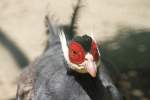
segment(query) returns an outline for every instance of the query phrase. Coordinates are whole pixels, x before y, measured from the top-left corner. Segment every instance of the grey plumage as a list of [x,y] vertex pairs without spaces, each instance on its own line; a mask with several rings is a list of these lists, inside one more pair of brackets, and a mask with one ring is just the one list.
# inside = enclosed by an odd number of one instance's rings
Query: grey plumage
[[[96,78],[92,78],[89,74],[81,74],[77,72],[70,69],[69,68],[67,63],[64,57],[59,36],[60,31],[62,31],[62,30],[57,24],[52,21],[47,17],[46,18],[47,24],[49,31],[49,38],[47,47],[44,53],[25,69],[20,76],[20,78],[18,84],[17,94],[16,99],[19,100],[122,100],[121,96],[120,96],[119,92],[113,83],[111,79],[108,74],[106,67],[101,63],[100,68],[98,71],[97,76]],[[66,36],[68,41],[70,41],[72,37],[73,39],[74,33],[75,32],[70,32],[72,33],[66,34]],[[72,25],[70,29],[74,26],[72,22],[74,21],[71,22]],[[71,19],[75,21],[76,18]],[[79,9],[78,6],[77,9]]]
[[20,80],[18,86],[17,96],[17,100],[107,100],[111,100],[110,97],[112,93],[112,96],[113,100],[121,100],[120,94],[112,82],[111,79],[107,73],[107,70],[106,70],[104,65],[101,67],[96,78],[92,78],[87,74],[81,74],[76,72],[72,70],[68,70],[68,65],[65,60],[62,50],[58,34],[60,29],[55,25],[54,24],[53,26],[51,22],[49,22],[49,30],[53,30],[54,31],[50,31],[51,36],[50,39],[54,41],[50,41],[49,47],[35,62],[25,69],[20,78]]

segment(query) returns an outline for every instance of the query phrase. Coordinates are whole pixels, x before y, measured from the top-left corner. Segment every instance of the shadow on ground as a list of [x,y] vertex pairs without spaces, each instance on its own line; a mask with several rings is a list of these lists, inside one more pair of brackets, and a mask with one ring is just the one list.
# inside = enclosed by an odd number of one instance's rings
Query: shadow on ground
[[4,31],[0,29],[0,43],[8,50],[15,60],[18,65],[22,68],[24,68],[29,62],[28,58],[26,56],[16,44],[7,36],[6,36]]
[[142,30],[126,29],[120,29],[119,31],[119,35],[114,38],[113,40],[109,41],[103,43],[102,48],[102,55],[104,56],[108,56],[114,64],[116,64],[123,69],[132,69],[136,68],[141,69],[145,68],[148,69],[150,65],[149,58],[150,60],[150,31],[146,30]]
[[[119,69],[120,71],[120,79],[115,81],[117,81],[117,82],[121,87],[127,99],[128,100],[149,100],[150,98],[150,90],[149,86],[150,82],[149,76],[150,78],[150,72],[149,74],[150,66],[150,30],[144,30],[140,29],[140,30],[130,28],[126,27],[128,28],[119,28],[121,29],[117,32],[119,33],[116,37],[109,41],[102,43],[101,48],[102,57],[107,58],[108,61],[112,61],[111,62],[115,67],[115,69]],[[112,70],[111,66],[107,66],[111,69],[109,70]],[[112,73],[113,76],[116,73]]]

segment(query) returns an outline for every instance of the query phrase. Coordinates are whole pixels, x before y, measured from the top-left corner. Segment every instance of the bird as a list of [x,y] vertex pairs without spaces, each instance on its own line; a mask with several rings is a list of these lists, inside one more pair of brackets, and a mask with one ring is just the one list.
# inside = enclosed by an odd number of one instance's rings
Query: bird
[[49,35],[48,44],[44,53],[33,62],[27,67],[22,72],[18,81],[16,100],[122,100],[122,97],[120,93],[114,84],[110,76],[109,75],[106,67],[101,60],[101,56],[100,51],[98,47],[98,45],[92,33],[90,36],[85,34],[81,36],[77,35],[72,31],[70,34],[66,34],[63,29],[47,16],[46,17],[46,21],[48,29]]

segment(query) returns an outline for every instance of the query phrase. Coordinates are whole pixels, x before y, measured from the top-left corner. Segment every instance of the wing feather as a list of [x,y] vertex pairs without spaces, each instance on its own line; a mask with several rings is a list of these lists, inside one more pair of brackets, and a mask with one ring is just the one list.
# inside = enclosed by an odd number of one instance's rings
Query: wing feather
[[114,84],[110,76],[109,75],[107,68],[106,70],[106,65],[105,67],[102,63],[99,76],[101,81],[103,85],[108,91],[111,95],[113,100],[123,100],[121,94],[120,93]]

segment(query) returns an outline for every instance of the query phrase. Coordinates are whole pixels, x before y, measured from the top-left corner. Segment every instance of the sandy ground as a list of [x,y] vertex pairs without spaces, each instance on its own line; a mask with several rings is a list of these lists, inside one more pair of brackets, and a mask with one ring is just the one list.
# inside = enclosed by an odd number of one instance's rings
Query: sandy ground
[[[30,61],[32,61],[41,54],[45,46],[46,42],[46,38],[44,22],[44,18],[46,14],[53,16],[58,19],[58,23],[63,24],[69,24],[70,20],[73,10],[73,6],[76,4],[77,0],[0,0],[0,28],[7,37],[25,54]],[[105,0],[83,0],[83,4],[84,6],[80,13],[80,16],[77,24],[78,26],[78,32],[82,34],[85,33],[94,33],[96,39],[100,41],[106,41],[112,39],[116,34],[118,27],[123,26],[138,28],[145,28],[150,29],[150,11],[149,13],[150,5],[150,1],[144,0]],[[1,67],[0,74],[0,100],[7,100],[15,97],[16,89],[16,84],[17,78],[21,70],[19,66],[14,59],[10,52],[2,42],[0,42],[0,69]]]

